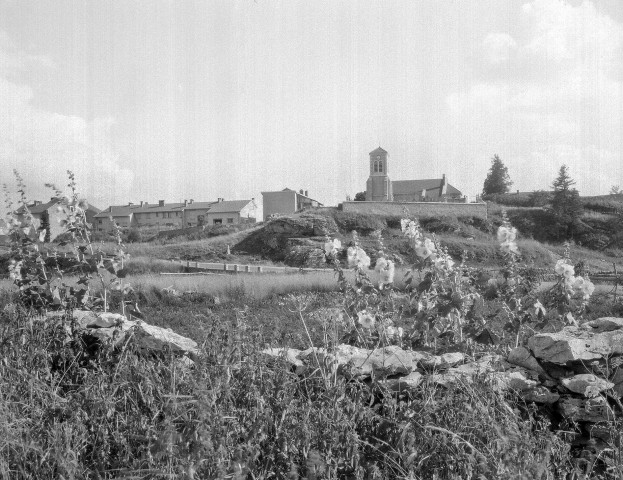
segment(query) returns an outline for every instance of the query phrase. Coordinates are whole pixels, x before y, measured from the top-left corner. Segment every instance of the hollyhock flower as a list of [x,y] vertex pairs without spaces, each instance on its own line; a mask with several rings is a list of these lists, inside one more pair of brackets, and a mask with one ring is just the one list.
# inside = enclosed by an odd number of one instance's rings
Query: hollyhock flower
[[436,247],[434,243],[428,237],[422,242],[418,242],[415,248],[416,253],[420,258],[425,259],[436,253]]
[[497,234],[498,242],[503,243],[509,242],[513,242],[516,240],[517,230],[513,227],[508,227],[503,225],[498,228]]
[[554,269],[557,274],[562,275],[566,278],[569,279],[574,276],[574,267],[566,263],[566,259],[561,259],[557,261]]
[[347,250],[347,258],[349,267],[352,268],[356,267],[363,268],[369,268],[371,261],[369,257],[362,248],[358,247],[349,247]]
[[401,222],[401,229],[404,235],[412,239],[416,239],[420,237],[420,233],[419,228],[417,223],[412,220],[402,219]]
[[369,313],[365,310],[364,310],[358,313],[358,322],[362,327],[370,329],[371,328],[375,325],[375,317]]
[[375,269],[379,272],[380,276],[379,281],[379,288],[383,288],[384,285],[388,284],[393,283],[394,279],[395,270],[395,266],[393,261],[383,258],[379,258],[376,263]]
[[324,250],[327,256],[330,256],[337,255],[339,249],[343,248],[342,247],[340,240],[336,239],[334,239],[334,240],[326,242],[324,245]]

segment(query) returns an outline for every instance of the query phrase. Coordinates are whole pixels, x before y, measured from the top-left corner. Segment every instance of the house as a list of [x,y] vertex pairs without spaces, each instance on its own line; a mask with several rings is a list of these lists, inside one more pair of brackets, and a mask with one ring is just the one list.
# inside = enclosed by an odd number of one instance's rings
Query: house
[[[41,228],[42,223],[47,222],[49,226],[51,241],[59,235],[65,232],[64,226],[61,226],[60,221],[66,216],[63,212],[59,211],[58,207],[61,201],[58,197],[51,197],[50,201],[44,203],[41,201],[36,200],[31,204],[27,205],[28,210],[34,219],[34,227],[37,229]],[[86,221],[91,224],[93,224],[96,216],[100,210],[92,205],[87,203],[87,208],[85,209]],[[23,221],[26,215],[26,208],[22,206],[15,211],[18,220]]]
[[262,192],[263,200],[263,212],[265,222],[271,215],[280,214],[291,214],[308,208],[321,207],[324,205],[308,196],[308,191],[301,190],[297,192],[288,188],[286,188],[280,191]]
[[369,153],[370,175],[366,184],[366,201],[411,202],[466,202],[465,196],[459,190],[448,183],[445,174],[441,178],[435,179],[412,180],[391,181],[388,174],[389,160],[389,153],[380,147],[378,148]]
[[150,204],[142,201],[138,204],[129,203],[123,206],[111,206],[97,215],[95,219],[95,231],[108,232],[112,230],[114,221],[122,230],[134,228],[155,228],[159,230],[178,229],[197,226],[227,223],[231,224],[255,222],[257,209],[254,199],[229,201],[220,198],[215,202],[197,202],[193,200],[176,203],[167,203],[162,199],[156,204]]
[[228,201],[220,198],[207,209],[206,224],[211,225],[228,224],[251,223],[256,222],[258,208],[254,199],[248,200],[240,200]]

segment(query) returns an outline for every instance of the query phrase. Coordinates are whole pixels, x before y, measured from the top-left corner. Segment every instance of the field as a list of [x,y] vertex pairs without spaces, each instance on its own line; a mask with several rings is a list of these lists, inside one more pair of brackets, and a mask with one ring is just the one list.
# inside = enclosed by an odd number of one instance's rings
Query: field
[[[461,352],[474,359],[493,354],[504,355],[537,331],[557,331],[564,325],[567,311],[583,322],[604,316],[623,317],[623,302],[612,294],[612,284],[597,285],[587,303],[574,293],[569,303],[558,303],[566,277],[553,273],[555,264],[583,261],[592,270],[607,269],[612,263],[600,253],[573,245],[570,259],[565,260],[565,247],[524,238],[515,241],[521,255],[505,250],[493,233],[457,220],[425,219],[420,233],[431,241],[409,239],[393,221],[383,229],[384,253],[371,231],[352,238],[343,231],[335,233],[344,245],[329,254],[329,271],[286,274],[225,274],[187,275],[167,258],[280,263],[267,257],[223,253],[225,248],[258,232],[260,228],[209,239],[128,244],[129,257],[95,257],[95,268],[107,281],[105,290],[96,274],[89,281],[89,296],[85,301],[78,291],[65,290],[63,299],[89,302],[105,295],[108,310],[139,313],[151,325],[168,328],[199,343],[200,352],[190,365],[171,353],[146,352],[130,341],[121,348],[102,343],[95,350],[78,335],[68,337],[63,323],[35,321],[26,307],[47,291],[29,269],[0,285],[0,478],[31,478],[336,479],[495,479],[622,478],[619,420],[604,426],[612,440],[597,451],[573,442],[580,426],[554,416],[546,409],[495,389],[485,374],[471,381],[443,387],[427,380],[409,394],[390,391],[383,378],[358,379],[345,377],[317,357],[302,377],[285,360],[268,358],[262,351],[273,346],[331,352],[341,343],[370,348],[391,345],[437,354]],[[340,217],[337,222],[360,222],[366,230],[380,220]],[[79,286],[82,277],[70,268],[61,282]],[[36,268],[39,249],[20,254]],[[546,306],[546,317],[539,317],[532,304],[537,301]],[[555,279],[542,281],[535,272],[549,269]],[[366,315],[378,323],[377,329],[363,327]],[[389,269],[366,267],[383,258]],[[466,249],[469,255],[460,270],[459,257]],[[491,341],[476,340],[485,329]],[[114,251],[113,244],[101,244],[101,248]]]

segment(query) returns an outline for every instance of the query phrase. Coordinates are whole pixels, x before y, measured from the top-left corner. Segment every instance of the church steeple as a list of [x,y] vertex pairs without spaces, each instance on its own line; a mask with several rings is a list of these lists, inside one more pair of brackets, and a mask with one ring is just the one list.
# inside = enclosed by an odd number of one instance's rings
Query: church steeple
[[378,148],[369,153],[370,159],[370,176],[388,176],[388,152],[383,149],[379,146]]
[[392,185],[388,175],[388,152],[379,146],[378,148],[369,153],[370,175],[366,185],[366,201],[393,201]]

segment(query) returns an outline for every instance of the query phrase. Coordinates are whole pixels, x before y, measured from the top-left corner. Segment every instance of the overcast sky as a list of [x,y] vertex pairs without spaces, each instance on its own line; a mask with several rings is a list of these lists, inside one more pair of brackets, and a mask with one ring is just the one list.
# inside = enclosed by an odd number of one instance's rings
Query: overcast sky
[[368,152],[380,145],[390,153],[389,177],[395,180],[448,176],[449,182],[470,196],[480,192],[493,155],[497,153],[508,167],[515,189],[526,191],[548,188],[561,164],[567,164],[581,194],[607,194],[613,184],[623,185],[623,0],[586,1],[534,0],[282,1],[61,1],[0,0],[0,182],[14,185],[10,172],[15,167],[25,176],[31,198],[48,198],[44,182],[64,183],[64,170],[74,169],[82,192],[99,208],[130,201],[244,199],[286,187],[309,190],[311,196],[330,206],[364,189],[368,173]]

